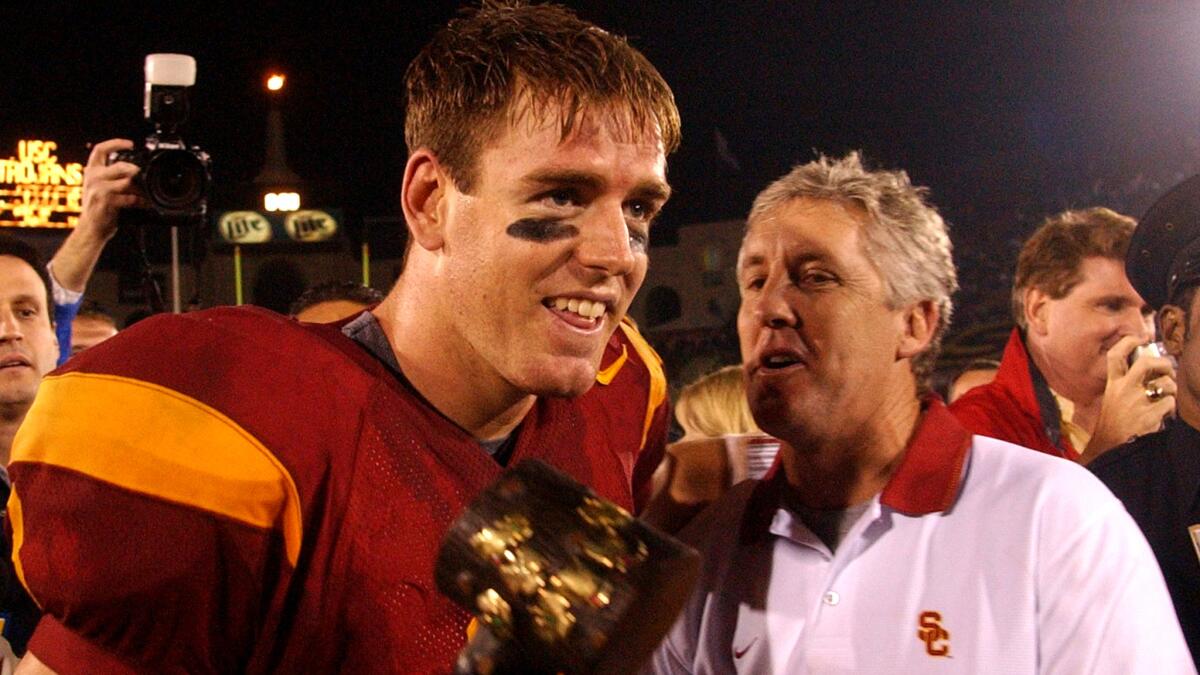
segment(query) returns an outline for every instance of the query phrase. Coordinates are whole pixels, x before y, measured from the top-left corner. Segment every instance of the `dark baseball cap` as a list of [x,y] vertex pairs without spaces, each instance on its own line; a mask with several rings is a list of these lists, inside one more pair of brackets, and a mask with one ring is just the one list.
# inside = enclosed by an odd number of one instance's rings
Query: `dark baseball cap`
[[1148,304],[1157,309],[1167,302],[1177,290],[1200,282],[1200,175],[1196,175],[1175,186],[1153,204],[1139,223],[1133,235],[1126,258],[1126,273],[1132,285]]

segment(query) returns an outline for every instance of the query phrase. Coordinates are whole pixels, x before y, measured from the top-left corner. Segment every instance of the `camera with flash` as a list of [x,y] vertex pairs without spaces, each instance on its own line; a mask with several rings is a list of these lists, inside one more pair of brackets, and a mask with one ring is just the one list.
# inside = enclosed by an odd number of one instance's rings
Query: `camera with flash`
[[108,164],[119,161],[132,163],[142,168],[136,179],[154,211],[174,223],[202,218],[206,212],[211,179],[211,161],[208,154],[197,146],[188,146],[177,131],[189,118],[189,90],[195,84],[196,64],[194,57],[180,54],[149,54],[145,60],[144,117],[154,125],[154,132],[147,138],[143,147],[110,153]]

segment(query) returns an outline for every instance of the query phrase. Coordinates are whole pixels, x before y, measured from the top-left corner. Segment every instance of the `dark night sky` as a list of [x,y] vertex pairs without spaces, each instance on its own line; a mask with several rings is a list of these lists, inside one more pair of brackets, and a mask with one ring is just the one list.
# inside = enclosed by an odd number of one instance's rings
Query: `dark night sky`
[[[632,39],[663,72],[677,95],[684,121],[684,145],[671,164],[676,195],[664,216],[660,236],[679,224],[742,216],[755,192],[798,160],[858,148],[881,166],[906,168],[917,182],[928,185],[950,221],[960,251],[984,230],[1026,231],[1049,209],[1103,202],[1138,213],[1157,192],[1200,166],[1200,3],[968,3],[646,2],[582,0],[570,3],[584,16]],[[57,138],[63,145],[62,156],[83,155],[83,142],[139,132],[142,57],[152,51],[181,51],[197,56],[199,75],[189,139],[211,150],[222,182],[247,181],[262,162],[266,104],[261,78],[274,65],[290,75],[285,117],[290,164],[306,179],[341,183],[345,205],[366,214],[392,214],[403,163],[401,84],[405,63],[458,3],[434,2],[346,7],[329,3],[298,10],[299,3],[198,4],[177,10],[131,4],[119,8],[46,3],[4,13],[0,23],[0,155],[8,156],[19,137]]]

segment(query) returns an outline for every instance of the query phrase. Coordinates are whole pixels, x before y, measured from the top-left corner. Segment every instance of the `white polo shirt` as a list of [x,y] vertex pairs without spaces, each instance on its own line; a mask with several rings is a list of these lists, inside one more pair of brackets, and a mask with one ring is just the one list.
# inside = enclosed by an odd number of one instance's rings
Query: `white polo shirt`
[[860,517],[834,553],[779,503],[782,473],[740,485],[693,522],[681,536],[704,552],[704,569],[697,589],[648,667],[659,673],[1150,673],[1195,673],[1159,569],[1146,541],[1123,507],[1095,477],[1077,464],[994,439],[969,435],[939,402],[931,402],[896,474]]

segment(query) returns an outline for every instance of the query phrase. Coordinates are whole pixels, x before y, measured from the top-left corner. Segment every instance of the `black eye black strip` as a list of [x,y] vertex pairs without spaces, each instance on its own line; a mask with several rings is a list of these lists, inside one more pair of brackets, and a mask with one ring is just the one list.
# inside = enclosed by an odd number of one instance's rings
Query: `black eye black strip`
[[527,218],[516,221],[505,228],[508,235],[515,238],[533,242],[546,243],[578,236],[579,231],[576,226],[553,219],[541,219]]

